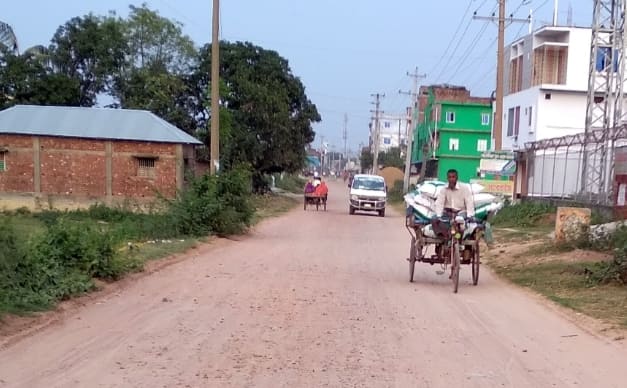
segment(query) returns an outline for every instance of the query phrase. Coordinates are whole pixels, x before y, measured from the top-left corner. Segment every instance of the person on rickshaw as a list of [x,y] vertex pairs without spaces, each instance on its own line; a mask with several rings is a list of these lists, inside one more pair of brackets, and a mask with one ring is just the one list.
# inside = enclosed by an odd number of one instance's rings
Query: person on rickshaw
[[315,187],[315,191],[314,192],[315,196],[319,197],[323,197],[327,195],[328,193],[328,188],[325,181],[321,180],[319,185]]
[[311,179],[309,179],[306,185],[304,190],[305,194],[310,194],[314,193],[315,189],[315,188],[313,184]]
[[[458,213],[464,211],[468,218],[473,217],[475,213],[475,208],[472,193],[468,186],[458,182],[458,172],[454,169],[450,169],[447,173],[447,177],[448,185],[442,188],[438,193],[435,205],[435,217],[432,223],[433,229],[437,237],[448,236],[450,228],[450,223],[441,222],[441,218],[446,218],[451,222]],[[436,244],[436,254],[441,258],[443,244]]]

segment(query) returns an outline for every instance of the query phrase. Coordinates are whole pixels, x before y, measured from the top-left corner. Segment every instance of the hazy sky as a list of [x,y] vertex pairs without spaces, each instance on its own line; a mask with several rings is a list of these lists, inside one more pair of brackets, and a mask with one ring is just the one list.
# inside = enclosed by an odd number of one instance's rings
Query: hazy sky
[[[387,113],[400,113],[410,104],[409,97],[397,94],[399,89],[410,90],[413,81],[405,73],[418,66],[421,73],[427,73],[428,77],[423,83],[450,83],[467,86],[476,95],[489,96],[495,85],[495,57],[497,28],[494,23],[472,20],[472,14],[489,15],[495,9],[498,0],[221,0],[221,38],[228,40],[247,40],[276,51],[289,60],[293,72],[301,78],[307,89],[307,93],[318,107],[324,120],[315,127],[316,132],[340,149],[344,113],[348,113],[349,147],[355,150],[360,142],[367,143],[372,93],[386,93],[381,108]],[[102,14],[114,9],[120,15],[127,15],[129,4],[141,5],[128,0],[21,0],[4,6],[1,20],[13,26],[21,47],[26,48],[36,44],[48,44],[57,27],[73,17],[89,13]],[[186,33],[199,45],[210,42],[212,0],[151,0],[146,3],[162,15],[182,22]],[[533,8],[535,28],[551,21],[554,0],[507,0],[507,13],[523,19]],[[573,24],[589,27],[591,20],[592,0],[559,0],[559,22],[565,24],[571,7]],[[527,32],[528,25],[514,24],[508,27],[508,41]]]

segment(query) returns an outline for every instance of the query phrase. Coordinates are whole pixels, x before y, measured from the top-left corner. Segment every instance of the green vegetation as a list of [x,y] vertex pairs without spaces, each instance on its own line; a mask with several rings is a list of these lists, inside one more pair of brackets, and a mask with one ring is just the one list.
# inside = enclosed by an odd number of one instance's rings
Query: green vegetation
[[549,205],[531,202],[524,202],[522,203],[513,205],[509,204],[499,211],[491,223],[496,227],[523,228],[535,227],[552,223],[549,216],[556,212],[556,208]]
[[394,204],[397,203],[404,203],[404,198],[405,192],[404,194],[403,188],[404,184],[403,181],[397,180],[392,188],[388,190],[388,201],[389,201]]
[[255,214],[253,218],[253,224],[254,224],[266,218],[275,217],[285,213],[293,209],[298,205],[302,205],[302,200],[286,196],[276,195],[266,195],[262,196],[258,195],[253,197],[253,205],[255,208]]
[[[610,233],[602,234],[597,232],[593,238],[586,229],[583,237],[567,243],[556,243],[547,239],[555,209],[549,206],[529,203],[507,206],[493,221],[501,228],[496,231],[500,238],[515,246],[523,242],[539,241],[525,250],[513,253],[507,257],[491,258],[490,265],[497,273],[515,283],[531,289],[564,306],[616,325],[627,327],[627,227],[620,227]],[[593,225],[610,221],[593,211]]]
[[302,194],[306,183],[306,180],[295,175],[287,174],[281,178],[281,174],[274,174],[276,187],[291,193],[298,194]]
[[[176,249],[186,248],[195,243],[198,237],[209,235],[226,235],[244,232],[254,221],[255,205],[250,194],[251,176],[244,170],[235,170],[216,177],[205,176],[195,181],[178,199],[164,202],[161,211],[138,213],[120,208],[109,208],[102,205],[93,206],[87,210],[67,211],[48,211],[31,214],[23,210],[0,214],[0,313],[18,313],[44,309],[63,299],[92,290],[95,286],[93,279],[116,280],[128,273],[142,269],[144,261],[150,257],[171,253]],[[138,248],[136,242],[160,239],[176,239],[185,238],[175,244],[142,244],[149,249]]]
[[[536,264],[521,263],[516,265],[503,266],[496,263],[491,263],[496,272],[517,284],[531,289],[545,296],[549,299],[561,305],[611,323],[627,327],[627,287],[623,287],[611,282],[598,284],[590,281],[589,273],[591,264],[587,263],[571,263],[555,261]],[[605,262],[591,266],[604,266]]]

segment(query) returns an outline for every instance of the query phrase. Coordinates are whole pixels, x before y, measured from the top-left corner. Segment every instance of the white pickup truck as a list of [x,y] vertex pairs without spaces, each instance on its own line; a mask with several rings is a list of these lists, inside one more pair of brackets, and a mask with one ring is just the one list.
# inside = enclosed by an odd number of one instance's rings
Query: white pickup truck
[[359,174],[354,176],[353,181],[349,184],[350,192],[349,214],[353,215],[357,211],[377,211],[380,217],[384,217],[387,198],[387,188],[383,177],[376,175]]

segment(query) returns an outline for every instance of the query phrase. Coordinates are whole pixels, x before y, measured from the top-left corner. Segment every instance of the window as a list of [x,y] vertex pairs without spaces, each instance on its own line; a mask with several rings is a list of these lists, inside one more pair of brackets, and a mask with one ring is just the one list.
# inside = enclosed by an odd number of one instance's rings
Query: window
[[[600,72],[605,70],[609,65],[611,53],[611,49],[608,47],[599,47],[597,51],[596,60],[596,71]],[[615,51],[613,61],[613,72],[618,72],[618,53],[619,52]]]
[[454,151],[458,151],[459,149],[459,139],[454,138],[450,138],[452,139],[449,139],[449,150]]
[[446,112],[446,123],[455,123],[455,112]]
[[155,178],[155,166],[156,158],[152,157],[138,157],[137,159],[138,165],[138,169],[137,176],[145,178]]
[[545,96],[545,100],[551,100],[551,95],[550,93],[546,93]]
[[507,131],[507,136],[510,137],[514,135],[514,118],[515,108],[511,108],[508,110],[507,119],[507,124],[508,122]]
[[389,121],[385,121],[384,124],[384,128],[389,128],[391,127],[391,123]]
[[518,136],[519,132],[520,122],[520,106],[519,106],[515,108],[514,127],[514,136]]
[[391,143],[391,138],[389,137],[384,137],[383,139],[383,143],[386,145],[390,145]]
[[482,152],[486,152],[488,148],[488,141],[484,139],[481,139],[477,141],[477,151]]
[[490,114],[488,113],[483,113],[481,117],[481,122],[483,126],[486,126],[490,124]]
[[0,172],[5,171],[6,171],[6,163],[5,158],[6,152],[4,151],[0,151]]
[[530,107],[528,109],[528,126],[531,127],[532,125],[533,109],[534,108]]

